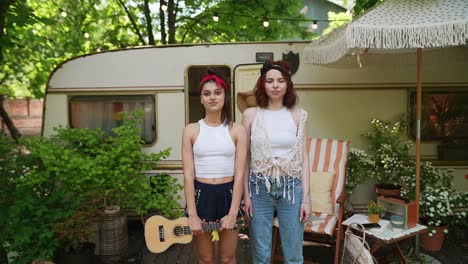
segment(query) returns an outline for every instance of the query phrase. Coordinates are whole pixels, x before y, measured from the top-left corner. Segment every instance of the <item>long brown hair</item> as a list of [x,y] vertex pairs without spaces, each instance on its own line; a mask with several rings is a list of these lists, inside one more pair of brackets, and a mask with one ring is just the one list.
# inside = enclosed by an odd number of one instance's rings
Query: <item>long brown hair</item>
[[[229,85],[214,69],[210,68],[207,70],[207,74],[211,75],[215,75],[225,83],[227,85],[224,87],[219,87],[223,89],[225,95],[224,102],[221,114],[221,120],[224,125],[229,125],[232,123],[231,102],[231,98],[229,90]],[[201,96],[202,89],[204,84],[207,83],[212,83],[210,82],[217,84],[215,78],[211,78],[201,82],[200,85],[200,94]]]
[[290,109],[294,107],[298,103],[298,98],[294,88],[290,73],[290,68],[288,62],[282,60],[280,61],[266,61],[261,70],[261,75],[257,81],[255,88],[255,93],[256,101],[259,107],[264,108],[268,107],[268,96],[265,89],[266,72],[272,69],[275,69],[280,71],[287,84],[287,89],[285,94],[283,98],[283,105]]

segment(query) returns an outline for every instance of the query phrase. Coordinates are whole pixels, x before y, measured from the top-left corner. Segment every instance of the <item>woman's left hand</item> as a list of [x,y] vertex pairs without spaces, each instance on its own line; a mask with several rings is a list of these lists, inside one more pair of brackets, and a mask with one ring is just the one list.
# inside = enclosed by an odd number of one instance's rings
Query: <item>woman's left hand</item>
[[229,215],[229,214],[225,216],[220,220],[221,224],[221,231],[224,230],[232,230],[235,228],[236,220],[237,216],[235,215]]
[[305,222],[308,220],[311,214],[311,208],[310,203],[301,203],[300,216],[300,221],[304,223]]

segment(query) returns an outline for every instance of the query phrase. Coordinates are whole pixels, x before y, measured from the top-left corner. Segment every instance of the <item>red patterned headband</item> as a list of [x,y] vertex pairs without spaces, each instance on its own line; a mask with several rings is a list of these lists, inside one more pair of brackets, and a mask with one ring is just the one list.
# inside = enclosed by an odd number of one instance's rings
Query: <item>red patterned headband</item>
[[199,89],[201,91],[203,86],[206,82],[210,80],[214,80],[216,83],[218,87],[222,87],[226,92],[229,92],[229,88],[225,81],[220,78],[216,75],[212,74],[205,74],[200,84]]

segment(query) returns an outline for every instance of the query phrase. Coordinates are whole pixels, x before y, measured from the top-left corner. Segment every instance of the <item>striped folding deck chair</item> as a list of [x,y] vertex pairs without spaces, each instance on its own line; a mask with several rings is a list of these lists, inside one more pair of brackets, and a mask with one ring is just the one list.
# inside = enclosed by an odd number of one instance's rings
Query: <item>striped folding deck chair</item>
[[[339,260],[340,242],[342,234],[342,224],[343,219],[345,202],[345,194],[344,190],[346,173],[346,164],[348,155],[349,141],[330,139],[322,139],[314,138],[308,140],[309,158],[311,171],[316,172],[335,172],[331,193],[331,201],[334,202],[334,214],[330,215],[321,213],[314,214],[320,218],[325,219],[324,223],[313,225],[305,225],[304,240],[327,245],[335,246],[335,252],[334,263],[337,264]],[[282,256],[276,255],[276,247],[278,239],[278,226],[276,220],[273,232],[272,264],[276,260],[281,260]],[[311,263],[306,261],[303,263]]]

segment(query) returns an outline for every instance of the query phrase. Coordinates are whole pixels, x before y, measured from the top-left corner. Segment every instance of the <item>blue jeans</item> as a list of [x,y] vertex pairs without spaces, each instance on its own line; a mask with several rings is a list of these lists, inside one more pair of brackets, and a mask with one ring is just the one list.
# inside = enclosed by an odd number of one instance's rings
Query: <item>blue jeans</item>
[[[250,222],[250,233],[253,264],[270,263],[272,247],[272,232],[274,211],[276,208],[279,224],[280,236],[284,259],[285,263],[293,264],[298,263],[303,263],[303,238],[304,226],[300,219],[300,211],[302,196],[302,188],[300,179],[294,179],[287,177],[281,177],[280,183],[271,182],[272,178],[258,177],[251,175],[249,180],[252,204],[253,208],[253,216]],[[265,181],[270,181],[271,186],[270,193],[266,187]]]

